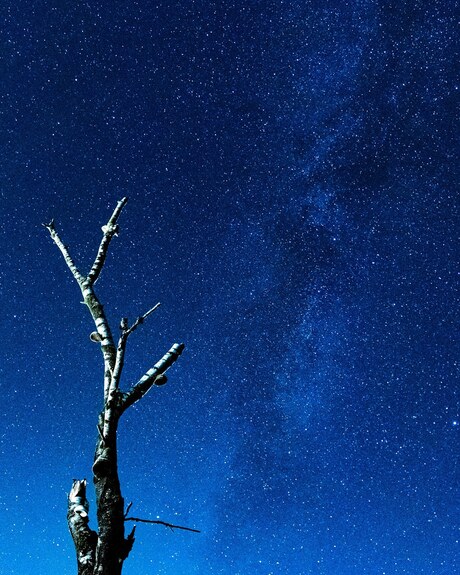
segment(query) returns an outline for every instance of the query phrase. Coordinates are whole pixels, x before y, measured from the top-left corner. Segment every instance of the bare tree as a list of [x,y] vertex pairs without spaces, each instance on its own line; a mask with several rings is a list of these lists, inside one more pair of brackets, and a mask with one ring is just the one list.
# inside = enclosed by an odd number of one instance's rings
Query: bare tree
[[121,575],[123,564],[133,546],[136,525],[125,538],[125,523],[129,521],[161,524],[168,527],[193,531],[197,530],[157,520],[142,519],[128,516],[131,504],[125,509],[118,475],[117,452],[117,431],[120,418],[127,409],[140,399],[155,385],[163,385],[167,380],[165,373],[180,356],[185,344],[176,344],[126,392],[119,388],[128,338],[159,305],[154,306],[130,325],[127,318],[121,318],[119,340],[116,346],[104,309],[95,292],[94,286],[103,268],[111,240],[119,232],[118,219],[128,199],[123,197],[118,203],[107,224],[102,227],[103,236],[96,257],[89,273],[85,275],[80,272],[73,260],[68,249],[59,236],[53,220],[45,225],[52,239],[61,252],[67,265],[81,289],[83,299],[94,321],[96,329],[89,337],[100,344],[104,364],[103,385],[103,406],[97,421],[97,440],[92,471],[96,496],[98,531],[94,531],[89,527],[88,502],[86,495],[86,479],[74,481],[68,497],[67,519],[77,555],[78,575]]

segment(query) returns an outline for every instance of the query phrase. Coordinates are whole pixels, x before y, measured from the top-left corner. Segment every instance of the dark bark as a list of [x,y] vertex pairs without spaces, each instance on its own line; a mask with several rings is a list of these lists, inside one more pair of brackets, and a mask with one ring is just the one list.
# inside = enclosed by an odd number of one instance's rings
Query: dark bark
[[117,461],[116,442],[111,442],[108,446],[98,446],[95,456],[95,462],[93,466],[93,479],[96,493],[97,515],[99,529],[94,573],[100,575],[117,575],[121,573],[124,559],[128,556],[123,552],[126,546],[124,534],[124,502],[121,492],[117,469]]

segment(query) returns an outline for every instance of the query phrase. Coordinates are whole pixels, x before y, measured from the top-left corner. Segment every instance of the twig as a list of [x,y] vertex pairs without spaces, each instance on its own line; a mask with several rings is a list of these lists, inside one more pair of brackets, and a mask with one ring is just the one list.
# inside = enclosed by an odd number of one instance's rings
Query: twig
[[133,521],[143,523],[157,524],[162,525],[169,528],[173,530],[175,529],[179,529],[197,533],[201,533],[201,531],[196,529],[191,528],[172,524],[159,520],[152,520],[144,519],[133,517],[125,517],[125,521]]
[[127,336],[131,334],[139,325],[143,323],[146,318],[152,313],[158,309],[161,304],[159,302],[155,305],[143,315],[137,318],[137,319],[132,326],[128,329],[126,331]]
[[127,506],[124,516],[126,520],[126,518],[133,504],[131,501]]

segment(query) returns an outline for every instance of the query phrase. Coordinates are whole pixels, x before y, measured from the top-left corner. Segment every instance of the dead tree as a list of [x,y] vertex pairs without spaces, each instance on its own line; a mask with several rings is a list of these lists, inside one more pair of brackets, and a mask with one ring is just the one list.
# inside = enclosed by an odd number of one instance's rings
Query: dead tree
[[91,339],[100,345],[104,363],[103,386],[103,406],[97,421],[97,439],[92,470],[96,496],[98,531],[94,531],[89,527],[88,502],[86,495],[86,479],[74,481],[68,497],[67,521],[74,543],[77,557],[78,575],[121,575],[123,564],[133,546],[136,525],[125,537],[125,525],[126,521],[155,523],[169,527],[193,531],[197,530],[157,520],[140,519],[128,516],[130,506],[125,510],[118,474],[117,453],[117,431],[120,418],[126,410],[145,395],[152,387],[166,384],[166,372],[180,356],[184,348],[184,344],[176,344],[128,390],[123,391],[120,386],[126,347],[128,338],[159,305],[153,307],[130,325],[127,318],[122,318],[120,325],[120,336],[116,346],[104,309],[97,296],[94,287],[104,265],[111,240],[119,232],[118,219],[128,199],[123,197],[118,203],[107,224],[102,227],[103,236],[94,262],[88,274],[81,273],[74,262],[67,247],[62,241],[55,227],[54,220],[44,225],[48,230],[52,239],[61,252],[68,267],[79,285],[83,299],[94,321],[96,330],[90,335]]

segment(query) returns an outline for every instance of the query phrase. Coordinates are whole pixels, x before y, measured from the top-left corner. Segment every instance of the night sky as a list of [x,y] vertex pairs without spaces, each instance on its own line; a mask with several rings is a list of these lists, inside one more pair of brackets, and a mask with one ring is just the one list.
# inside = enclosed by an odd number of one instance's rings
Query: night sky
[[[186,342],[186,351],[170,371],[168,385],[154,389],[124,416],[119,431],[120,473],[124,500],[133,502],[132,515],[197,527],[202,533],[173,532],[161,526],[138,525],[135,547],[124,568],[125,575],[454,575],[460,572],[460,418],[459,395],[458,200],[454,185],[458,147],[455,131],[457,40],[453,0],[294,0],[128,2],[128,0],[2,2],[0,118],[1,160],[1,274],[0,575],[75,575],[76,561],[66,522],[67,494],[74,478],[90,477],[98,411],[102,396],[102,361],[99,348],[88,337],[94,326],[64,260],[41,224],[55,218],[58,231],[82,271],[90,270],[106,223],[119,198],[129,196],[97,288],[115,332],[122,315],[133,320],[159,301],[162,305],[129,340],[123,387],[128,388],[176,342]],[[94,499],[90,488],[91,526],[96,527]]]

